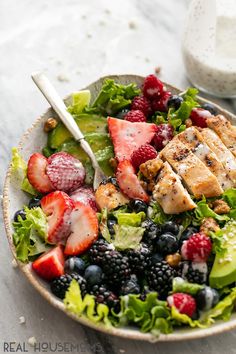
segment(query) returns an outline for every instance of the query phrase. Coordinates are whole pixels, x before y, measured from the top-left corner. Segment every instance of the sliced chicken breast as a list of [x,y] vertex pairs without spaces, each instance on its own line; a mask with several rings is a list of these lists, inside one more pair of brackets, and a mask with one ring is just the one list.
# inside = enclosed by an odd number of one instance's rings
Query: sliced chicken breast
[[201,134],[196,127],[189,127],[184,131],[176,136],[179,140],[191,150],[194,154],[196,156],[203,162],[216,177],[223,190],[233,187],[233,183],[229,177],[224,167],[220,161],[215,154],[205,142]]
[[217,134],[212,130],[208,128],[205,128],[201,130],[201,134],[204,140],[210,148],[216,155],[223,165],[229,176],[232,181],[234,188],[236,185],[236,160],[232,153],[231,153],[223,143]]
[[201,198],[203,194],[206,197],[213,197],[221,195],[224,192],[214,174],[209,170],[197,156],[193,154],[189,148],[183,144],[180,140],[175,138],[167,144],[160,154],[163,159],[169,162],[169,163],[178,174],[182,178],[188,189],[196,198]]
[[182,184],[180,178],[172,169],[168,162],[165,162],[158,176],[156,184],[153,191],[153,198],[159,203],[166,214],[178,214],[182,212],[194,209],[196,205],[191,198],[189,194]]
[[236,155],[236,127],[232,125],[230,121],[222,115],[216,115],[218,116],[213,116],[207,119],[207,123],[208,127],[214,130],[228,149],[232,152],[235,157]]

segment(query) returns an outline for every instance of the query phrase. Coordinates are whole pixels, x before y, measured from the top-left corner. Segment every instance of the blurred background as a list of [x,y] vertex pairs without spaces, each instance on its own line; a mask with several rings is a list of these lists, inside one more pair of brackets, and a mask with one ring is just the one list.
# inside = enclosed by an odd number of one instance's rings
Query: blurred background
[[[31,80],[30,74],[36,70],[44,71],[56,87],[62,97],[71,92],[79,89],[107,74],[139,74],[144,75],[157,72],[162,80],[183,89],[189,85],[186,77],[181,55],[181,38],[189,0],[112,0],[42,0],[38,1],[28,0],[0,0],[0,129],[1,169],[2,173],[1,184],[2,188],[5,171],[10,159],[11,147],[17,145],[20,136],[47,107],[48,105]],[[195,353],[235,353],[231,344],[235,337],[232,331],[221,336],[185,343],[152,345],[144,343],[133,343],[122,339],[107,337],[79,325],[51,307],[40,296],[25,279],[21,273],[11,265],[11,256],[5,235],[2,229],[0,240],[0,347],[4,341],[27,341],[32,335],[39,341],[86,343],[84,353],[163,353]],[[233,112],[232,101],[218,100],[222,104]],[[19,325],[19,316],[25,316],[26,324]],[[99,348],[92,348],[93,343],[99,343]]]

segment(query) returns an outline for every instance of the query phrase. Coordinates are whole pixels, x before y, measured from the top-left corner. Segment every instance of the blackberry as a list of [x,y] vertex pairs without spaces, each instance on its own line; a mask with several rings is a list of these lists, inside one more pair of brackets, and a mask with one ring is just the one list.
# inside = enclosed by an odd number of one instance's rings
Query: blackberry
[[72,280],[74,279],[79,283],[82,297],[86,294],[86,281],[83,277],[76,273],[72,273],[70,274],[66,274],[54,279],[50,284],[52,293],[56,296],[62,299],[64,299],[66,292],[68,289]]
[[202,284],[206,284],[207,280],[208,270],[207,264],[203,262],[202,263],[190,262],[185,261],[187,262],[182,262],[180,269],[181,276],[189,282],[192,283]]
[[142,241],[149,245],[152,245],[154,240],[161,234],[161,227],[155,223],[150,219],[146,219],[142,224],[141,226],[146,229],[145,230],[142,240]]
[[147,272],[147,279],[150,289],[157,291],[160,298],[163,299],[168,295],[169,291],[171,291],[172,287],[172,281],[173,279],[176,275],[176,271],[165,261],[160,261],[162,262],[157,262],[150,267],[150,268]]
[[89,258],[92,264],[94,264],[101,265],[104,255],[105,252],[112,249],[112,246],[103,239],[98,239],[91,247],[89,250]]
[[138,280],[135,274],[132,274],[129,279],[125,280],[122,285],[120,293],[123,295],[134,294],[140,294],[140,285],[138,284]]
[[94,285],[89,293],[95,296],[95,299],[96,303],[101,303],[106,305],[110,308],[117,310],[119,309],[119,299],[114,292],[113,292],[104,284],[100,284],[102,285]]
[[122,282],[128,278],[129,278],[131,271],[128,260],[128,257],[124,256],[119,252],[115,250],[107,250],[103,255],[102,262],[101,266],[105,275],[106,282],[110,285],[115,287],[120,286]]
[[127,253],[131,270],[135,273],[141,273],[145,271],[149,266],[151,262],[150,259],[151,254],[153,249],[144,243],[141,243],[138,249],[130,250]]

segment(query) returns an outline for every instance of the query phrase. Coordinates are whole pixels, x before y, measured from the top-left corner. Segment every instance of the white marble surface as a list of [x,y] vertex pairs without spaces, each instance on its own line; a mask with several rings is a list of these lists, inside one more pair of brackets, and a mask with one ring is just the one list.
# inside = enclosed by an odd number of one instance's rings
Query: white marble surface
[[[123,73],[146,74],[154,72],[156,66],[161,66],[161,78],[184,89],[187,85],[181,58],[180,42],[188,0],[135,0],[121,0],[117,1],[101,0],[53,0],[49,1],[17,0],[0,0],[0,106],[1,188],[7,164],[9,163],[11,147],[17,144],[18,139],[47,105],[31,81],[30,73],[35,70],[44,70],[57,87],[62,96],[87,84],[106,74]],[[12,257],[1,224],[0,251],[0,353],[3,353],[3,342],[27,342],[28,338],[34,336],[38,342],[49,342],[54,345],[59,342],[69,342],[75,345],[80,345],[80,352],[87,353],[171,353],[204,353],[208,354],[235,353],[235,331],[206,339],[181,343],[162,343],[154,345],[105,336],[82,326],[74,322],[50,306],[32,287],[18,270],[13,268],[11,264]],[[25,316],[26,324],[19,324],[19,316]],[[233,110],[232,102],[223,101],[225,106]],[[26,343],[29,353],[33,353],[33,349]]]

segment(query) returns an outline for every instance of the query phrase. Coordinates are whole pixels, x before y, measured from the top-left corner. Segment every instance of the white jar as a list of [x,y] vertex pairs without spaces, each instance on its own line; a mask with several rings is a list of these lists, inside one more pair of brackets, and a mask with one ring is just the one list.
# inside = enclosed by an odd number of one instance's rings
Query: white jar
[[189,12],[183,39],[182,47],[183,57],[187,75],[192,84],[201,90],[219,97],[236,97],[236,0],[193,0],[190,4]]

